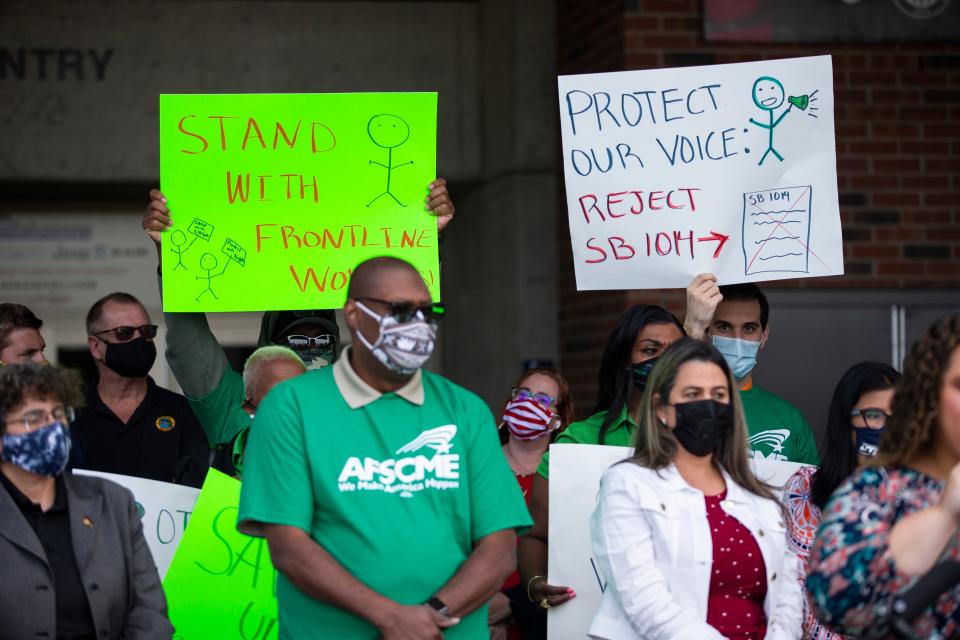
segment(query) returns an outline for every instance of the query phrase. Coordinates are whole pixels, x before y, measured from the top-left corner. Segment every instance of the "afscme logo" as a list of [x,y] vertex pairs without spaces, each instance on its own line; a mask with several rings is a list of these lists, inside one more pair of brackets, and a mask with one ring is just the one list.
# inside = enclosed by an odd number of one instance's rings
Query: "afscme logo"
[[[782,453],[784,442],[792,435],[788,429],[772,429],[758,433],[748,438],[749,445],[753,448],[752,457],[756,459],[762,459],[784,461],[788,458]],[[769,455],[763,455],[765,454],[757,449],[758,445],[770,446],[770,451]]]
[[[450,424],[426,430],[408,443],[397,449],[396,454],[415,453],[424,448],[432,449],[430,458],[424,454],[378,460],[370,457],[361,458],[354,456],[347,458],[338,479],[338,484],[352,481],[362,483],[356,488],[378,490],[378,486],[368,486],[367,482],[388,487],[398,482],[403,484],[420,483],[430,479],[450,481],[459,479],[460,455],[449,453],[453,446],[452,441],[457,432],[457,426]],[[416,487],[409,487],[415,491]]]
[[789,438],[791,432],[787,429],[772,429],[757,433],[749,438],[749,444],[753,446],[762,445],[770,445],[772,452],[781,452],[785,441]]
[[397,454],[414,452],[425,446],[432,448],[438,453],[447,453],[452,446],[451,442],[457,431],[457,426],[452,424],[438,427],[424,431],[409,443],[399,448],[396,452]]

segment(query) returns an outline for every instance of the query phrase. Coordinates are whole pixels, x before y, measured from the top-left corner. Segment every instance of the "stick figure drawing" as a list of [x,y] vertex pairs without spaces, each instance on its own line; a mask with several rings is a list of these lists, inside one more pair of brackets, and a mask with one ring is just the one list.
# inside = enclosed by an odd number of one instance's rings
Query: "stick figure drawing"
[[791,110],[792,104],[778,117],[774,119],[774,111],[784,103],[786,95],[783,86],[779,80],[770,76],[762,76],[756,80],[753,86],[753,101],[757,107],[769,113],[769,124],[762,123],[750,118],[749,122],[757,126],[768,129],[768,147],[758,164],[762,165],[768,154],[772,153],[782,162],[784,158],[773,146],[773,136],[775,128]]
[[[760,122],[750,117],[749,122],[757,126],[768,130],[768,146],[757,165],[762,165],[770,152],[781,162],[785,159],[773,146],[774,130],[786,116],[795,107],[814,118],[818,117],[814,112],[819,110],[811,104],[816,102],[818,90],[808,95],[787,96],[781,82],[776,78],[769,76],[762,76],[755,81],[752,91],[752,96],[755,106],[769,113],[769,124]],[[789,103],[786,110],[775,118],[774,111],[782,106],[785,102]]]
[[214,274],[213,271],[217,267],[218,263],[217,257],[211,253],[207,252],[202,255],[200,261],[200,267],[207,272],[207,276],[196,276],[195,279],[200,280],[206,280],[207,287],[196,297],[197,302],[208,290],[215,299],[219,299],[213,290],[211,284],[212,279],[223,275],[230,263],[230,259],[225,263],[223,269],[218,273]]
[[408,140],[410,133],[409,125],[403,118],[390,114],[376,114],[368,121],[367,132],[373,143],[379,147],[386,149],[388,153],[386,164],[372,160],[367,165],[377,165],[386,169],[386,184],[385,191],[378,195],[365,206],[369,207],[385,196],[390,196],[399,206],[407,207],[391,191],[392,171],[397,168],[408,165],[412,165],[413,161],[406,162],[394,165],[392,157],[393,150],[403,144]]

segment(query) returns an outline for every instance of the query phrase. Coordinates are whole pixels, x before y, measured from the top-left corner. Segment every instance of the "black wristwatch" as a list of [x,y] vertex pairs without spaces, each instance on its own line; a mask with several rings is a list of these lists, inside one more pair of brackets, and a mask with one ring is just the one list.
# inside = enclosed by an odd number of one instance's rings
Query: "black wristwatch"
[[441,600],[435,596],[431,596],[425,604],[431,607],[441,615],[445,617],[450,617],[450,611],[447,605]]

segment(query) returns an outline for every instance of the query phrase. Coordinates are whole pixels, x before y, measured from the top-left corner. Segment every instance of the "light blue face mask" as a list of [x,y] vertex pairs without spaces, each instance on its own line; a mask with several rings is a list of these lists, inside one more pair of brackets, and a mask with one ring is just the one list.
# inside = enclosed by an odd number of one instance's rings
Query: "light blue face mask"
[[713,344],[726,360],[734,376],[738,381],[746,378],[757,364],[757,356],[760,346],[760,342],[720,336],[711,336]]

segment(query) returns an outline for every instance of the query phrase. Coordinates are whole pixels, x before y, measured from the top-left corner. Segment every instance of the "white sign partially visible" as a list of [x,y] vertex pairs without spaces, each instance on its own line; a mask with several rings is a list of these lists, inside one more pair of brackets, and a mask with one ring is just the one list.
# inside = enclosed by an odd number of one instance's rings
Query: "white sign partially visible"
[[820,56],[734,64],[569,76],[558,78],[565,186],[578,290],[684,287],[699,272],[717,273],[721,284],[843,274],[843,260],[836,173],[831,57]]
[[[115,291],[129,292],[136,296],[149,308],[159,308],[160,304],[156,278],[157,254],[141,227],[141,213],[77,213],[68,214],[0,214],[0,302],[15,302],[26,305],[43,319],[50,313],[73,311],[84,314],[96,299]],[[77,322],[82,325],[82,314]]]
[[[571,586],[578,596],[563,605],[550,609],[548,616],[548,640],[582,640],[587,638],[587,631],[600,604],[604,581],[592,557],[590,518],[596,504],[602,474],[612,465],[632,455],[632,447],[560,444],[550,446],[549,579],[549,584]],[[750,463],[757,478],[780,490],[802,464],[798,463],[752,459]]]
[[86,470],[74,470],[75,474],[99,477],[116,483],[130,490],[133,494],[142,520],[144,537],[156,563],[160,579],[163,580],[182,537],[200,491],[194,488],[134,477]]

